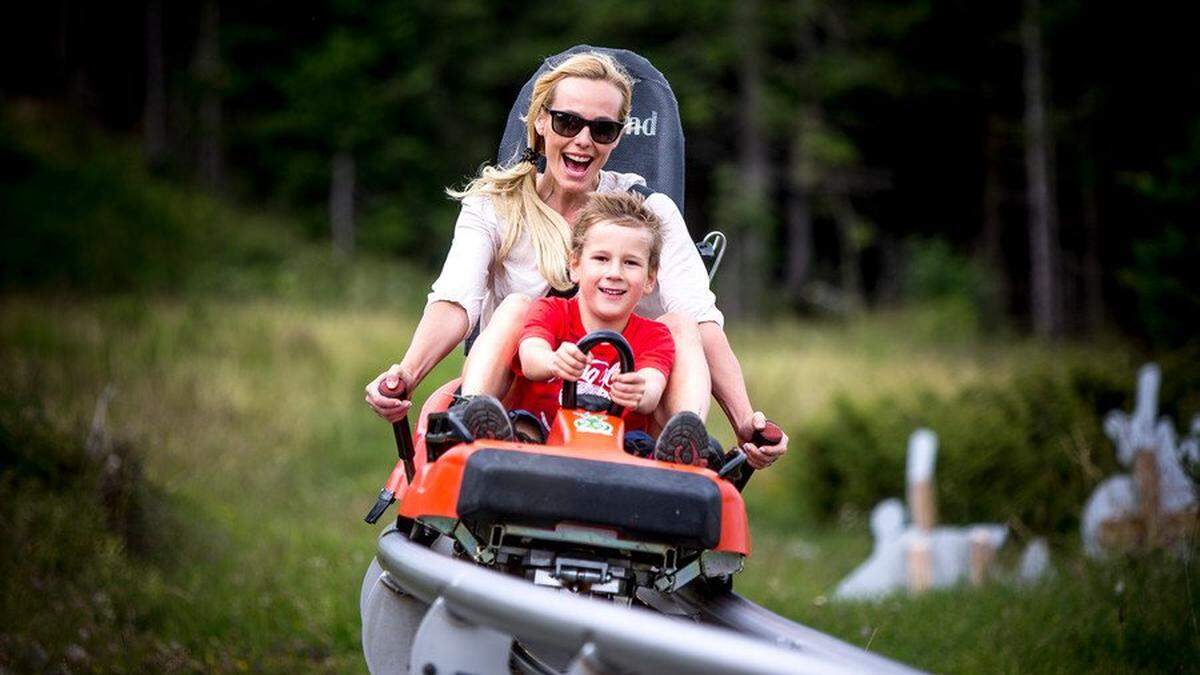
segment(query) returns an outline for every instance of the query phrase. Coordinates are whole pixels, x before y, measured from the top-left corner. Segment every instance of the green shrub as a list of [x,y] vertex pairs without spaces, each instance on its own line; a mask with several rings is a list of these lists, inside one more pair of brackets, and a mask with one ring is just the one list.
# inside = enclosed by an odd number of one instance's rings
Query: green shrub
[[912,238],[905,243],[906,254],[902,278],[903,299],[913,310],[916,321],[915,328],[920,336],[947,341],[960,341],[977,337],[986,325],[995,325],[1002,317],[999,290],[996,281],[986,268],[977,262],[955,252],[947,242],[941,239]]
[[107,291],[140,288],[174,289],[183,281],[195,253],[196,238],[186,226],[184,206],[173,203],[170,194],[149,184],[140,184],[130,175],[132,164],[116,154],[98,154],[95,160],[82,165],[33,155],[29,150],[7,142],[0,152],[0,158],[17,166],[6,179],[0,194],[0,288],[49,287],[76,290]]
[[1081,508],[1095,483],[1119,469],[1110,442],[1104,437],[1100,418],[1113,407],[1127,407],[1132,396],[1133,373],[1105,371],[1091,365],[1061,369],[1045,366],[1019,374],[1007,382],[974,384],[946,397],[923,391],[902,396],[885,396],[865,403],[838,397],[830,415],[809,424],[795,444],[807,454],[796,475],[811,511],[828,518],[846,507],[866,512],[885,497],[904,497],[907,438],[916,428],[927,427],[938,433],[939,443],[935,479],[940,520],[949,523],[1004,521],[1037,533],[1066,533],[1077,527]]

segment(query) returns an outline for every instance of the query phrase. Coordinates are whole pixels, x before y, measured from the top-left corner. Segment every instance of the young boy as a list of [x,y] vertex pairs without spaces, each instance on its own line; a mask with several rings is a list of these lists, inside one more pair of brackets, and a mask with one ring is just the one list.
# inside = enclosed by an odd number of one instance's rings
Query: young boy
[[[654,289],[662,245],[661,223],[636,193],[593,194],[579,214],[573,233],[569,272],[579,291],[574,298],[547,297],[536,300],[530,309],[513,364],[515,380],[506,400],[510,409],[529,411],[545,429],[558,411],[563,380],[576,381],[578,394],[605,397],[626,409],[626,445],[649,451],[649,431],[674,361],[674,344],[667,326],[632,313],[644,294]],[[709,447],[709,438],[702,421],[695,413],[685,412],[673,416],[665,425],[653,450],[656,459],[714,467],[721,454]],[[508,416],[497,400],[483,394],[472,399],[462,410],[464,423],[476,437],[511,439],[514,433]],[[575,343],[590,332],[603,329],[617,331],[627,339],[635,357],[635,371],[622,374],[615,349],[604,343],[583,354]]]

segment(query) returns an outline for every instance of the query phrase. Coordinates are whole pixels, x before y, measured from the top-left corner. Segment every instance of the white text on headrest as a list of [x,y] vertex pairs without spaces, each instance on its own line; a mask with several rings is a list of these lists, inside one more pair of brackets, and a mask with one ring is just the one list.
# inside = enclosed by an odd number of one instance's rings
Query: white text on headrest
[[650,117],[641,118],[630,116],[625,126],[625,135],[639,135],[652,136],[656,135],[657,119],[657,111],[652,111]]

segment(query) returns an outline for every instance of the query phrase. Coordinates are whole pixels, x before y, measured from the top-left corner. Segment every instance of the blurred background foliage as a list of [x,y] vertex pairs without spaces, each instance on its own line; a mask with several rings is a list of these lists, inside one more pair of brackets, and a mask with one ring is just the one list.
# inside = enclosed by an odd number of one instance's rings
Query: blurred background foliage
[[[964,2],[777,2],[493,4],[466,1],[249,3],[147,1],[101,7],[67,0],[15,8],[0,94],[4,100],[3,284],[8,289],[54,286],[78,292],[181,288],[204,260],[235,252],[228,232],[205,231],[204,218],[155,190],[154,176],[287,217],[275,237],[330,241],[340,253],[403,258],[431,272],[448,245],[456,206],[440,192],[470,177],[493,157],[511,99],[542,58],[579,42],[625,47],[646,55],[668,76],[678,97],[687,140],[687,222],[696,235],[718,226],[733,235],[735,244],[721,288],[723,304],[732,315],[847,313],[865,308],[934,302],[959,326],[1030,330],[1045,335],[1093,335],[1118,330],[1151,347],[1177,347],[1194,339],[1200,315],[1196,196],[1200,165],[1200,121],[1186,105],[1200,84],[1186,65],[1187,26],[1164,1],[1128,8],[1061,0],[983,7]],[[28,148],[49,124],[61,132],[54,153],[75,153],[73,169]],[[81,127],[140,142],[108,145]],[[1037,227],[1047,234],[1046,247],[1031,246]],[[51,253],[61,264],[44,270]]]

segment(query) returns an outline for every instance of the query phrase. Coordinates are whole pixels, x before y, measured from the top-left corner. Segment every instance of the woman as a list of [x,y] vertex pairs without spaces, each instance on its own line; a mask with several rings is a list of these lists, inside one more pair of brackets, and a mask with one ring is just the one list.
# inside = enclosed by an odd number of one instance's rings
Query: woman
[[[463,394],[489,393],[503,397],[511,378],[509,367],[531,298],[572,288],[567,272],[571,226],[577,212],[591,192],[625,191],[644,182],[639,176],[601,170],[620,138],[631,107],[632,82],[622,68],[606,54],[593,52],[572,55],[536,80],[525,120],[529,152],[510,167],[488,167],[461,191],[447,191],[463,202],[451,249],[405,356],[366,386],[366,400],[379,416],[393,422],[403,417],[412,402],[382,396],[379,385],[411,393],[427,374],[478,325],[484,326],[464,367]],[[708,287],[707,276],[677,207],[669,197],[657,192],[645,202],[666,225],[659,287],[640,302],[636,313],[667,323],[676,344],[676,359],[662,403],[661,419],[686,409],[706,418],[711,394],[721,404],[752,466],[764,469],[786,452],[787,436],[778,445],[757,447],[749,439],[766,426],[766,417],[751,406],[740,367],[722,328],[723,318]],[[546,171],[537,172],[537,156],[545,156]]]

